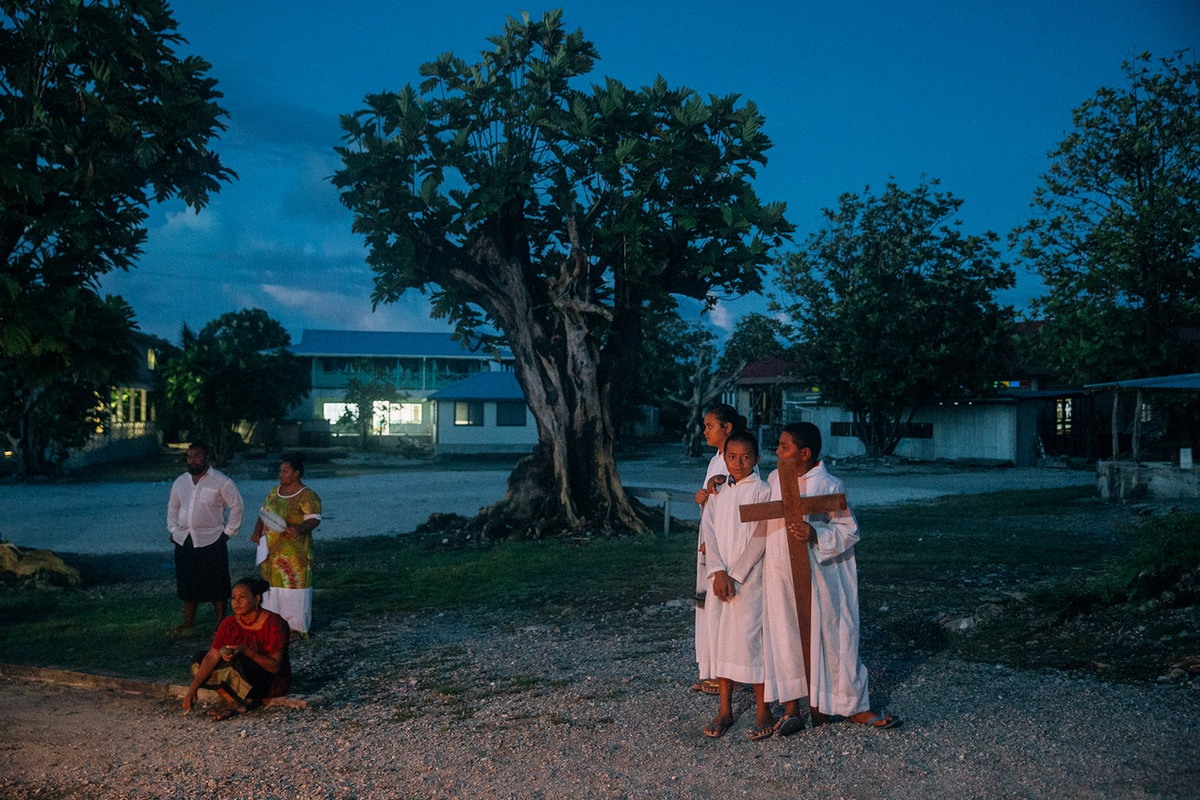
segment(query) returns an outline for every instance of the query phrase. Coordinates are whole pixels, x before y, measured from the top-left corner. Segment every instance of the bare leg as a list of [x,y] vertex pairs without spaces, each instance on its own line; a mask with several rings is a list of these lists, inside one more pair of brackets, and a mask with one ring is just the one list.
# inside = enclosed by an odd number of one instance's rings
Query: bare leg
[[703,729],[703,733],[711,738],[719,738],[733,724],[734,720],[732,709],[732,699],[733,681],[725,678],[718,678],[719,688],[719,705],[717,715],[708,726]]
[[765,701],[764,696],[764,690],[765,688],[763,683],[754,683],[753,687],[756,703],[756,724],[758,728],[773,727],[775,720],[769,706]]
[[218,626],[226,616],[226,612],[227,604],[225,600],[213,602],[213,606],[216,622]]
[[183,601],[183,623],[176,628],[176,632],[181,632],[194,627],[197,609],[197,602]]

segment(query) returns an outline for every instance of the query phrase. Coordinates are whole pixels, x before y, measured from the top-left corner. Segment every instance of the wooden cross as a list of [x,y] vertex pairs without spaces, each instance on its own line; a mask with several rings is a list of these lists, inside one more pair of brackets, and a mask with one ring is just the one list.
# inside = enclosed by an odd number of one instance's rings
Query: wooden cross
[[[799,490],[797,465],[792,459],[779,460],[778,467],[782,501],[740,505],[740,517],[742,522],[760,521],[782,518],[789,527],[806,521],[805,517],[810,514],[829,513],[847,509],[845,494],[824,495],[801,497]],[[807,540],[798,540],[788,533],[787,538],[801,642],[802,656],[808,682],[810,697],[813,689],[811,634],[811,617],[812,585]]]

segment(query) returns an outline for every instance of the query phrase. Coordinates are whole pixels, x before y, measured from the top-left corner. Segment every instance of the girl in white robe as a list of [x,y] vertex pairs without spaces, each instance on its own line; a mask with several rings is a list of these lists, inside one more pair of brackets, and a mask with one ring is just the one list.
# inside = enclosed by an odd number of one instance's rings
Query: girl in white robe
[[[702,486],[697,492],[695,498],[702,511],[709,497],[715,494],[728,475],[724,460],[723,450],[726,439],[733,433],[740,433],[746,430],[747,420],[727,403],[710,407],[704,414],[702,431],[706,444],[717,449],[710,460]],[[709,580],[705,557],[703,537],[700,533],[697,546],[695,651],[697,663],[705,658],[708,646],[708,634],[704,619],[704,608]],[[719,690],[716,681],[702,679],[691,686],[693,690],[715,695]],[[757,466],[754,471],[758,475]]]

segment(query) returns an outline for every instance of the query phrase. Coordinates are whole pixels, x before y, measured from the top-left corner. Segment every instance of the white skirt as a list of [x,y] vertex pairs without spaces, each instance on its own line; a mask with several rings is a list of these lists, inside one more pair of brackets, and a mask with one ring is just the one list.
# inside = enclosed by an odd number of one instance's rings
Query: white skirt
[[307,633],[311,622],[312,588],[295,589],[276,587],[271,587],[264,595],[262,607],[278,614],[286,620],[293,632]]

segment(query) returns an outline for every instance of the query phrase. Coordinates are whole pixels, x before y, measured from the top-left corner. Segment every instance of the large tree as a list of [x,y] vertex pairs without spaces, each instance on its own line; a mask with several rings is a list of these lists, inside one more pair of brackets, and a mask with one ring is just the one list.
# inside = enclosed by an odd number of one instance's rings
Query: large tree
[[366,97],[367,109],[343,118],[347,144],[339,150],[345,164],[334,179],[369,246],[368,260],[376,275],[375,301],[388,302],[413,289],[432,291],[435,313],[450,318],[465,337],[500,331],[515,357],[516,373],[537,422],[539,445],[510,475],[508,494],[481,520],[486,536],[599,533],[645,528],[621,485],[612,455],[614,428],[609,409],[634,372],[647,307],[673,308],[677,294],[710,302],[714,292],[746,293],[760,287],[759,270],[788,229],[781,204],[761,203],[750,186],[770,144],[755,106],[734,96],[704,98],[688,88],[671,88],[662,77],[636,91],[611,78],[590,87],[578,86],[598,57],[580,31],[566,32],[557,11],[539,20],[511,20],[474,65],[448,54],[421,67],[422,85]]
[[1073,112],[1073,130],[1050,154],[1051,164],[1032,200],[1036,216],[1012,235],[1043,280],[1048,291],[1036,304],[1036,312],[1045,318],[1045,353],[1061,378],[1085,383],[1200,371],[1200,345],[1195,334],[1200,328],[1200,64],[1182,54],[1156,62],[1147,53],[1123,66],[1129,84],[1120,88],[1102,88]]
[[212,446],[215,463],[223,463],[237,445],[236,428],[245,422],[251,431],[257,424],[283,418],[290,409],[307,395],[310,387],[309,374],[301,361],[288,350],[290,336],[282,326],[261,309],[247,309],[224,314],[208,323],[196,335],[185,326],[182,333],[182,350],[163,365],[164,396],[173,413],[186,423],[192,439],[204,439]]
[[[132,316],[118,319],[121,300],[97,296],[98,278],[111,270],[132,268],[143,243],[148,204],[177,198],[197,210],[231,173],[208,147],[224,116],[207,62],[195,57],[180,58],[174,50],[183,42],[162,0],[0,0],[0,370],[21,396],[1,404],[5,410],[36,407],[58,393],[63,383],[103,380],[111,360],[87,344],[97,338],[108,343],[110,354],[126,351]],[[32,469],[41,468],[38,456],[21,459]],[[117,325],[99,331],[100,319]],[[73,414],[72,404],[64,404],[61,411]],[[33,445],[22,435],[19,446]],[[6,416],[5,429],[16,424]]]
[[856,432],[871,457],[893,453],[918,405],[937,399],[970,396],[986,392],[996,378],[1009,337],[1011,310],[997,305],[994,293],[1013,284],[1013,271],[999,260],[994,232],[965,236],[956,215],[963,201],[937,189],[936,179],[906,190],[890,180],[882,193],[843,194],[837,209],[824,210],[825,226],[810,236],[801,250],[790,255],[782,266],[771,306],[788,314],[804,372],[818,382],[822,400],[852,411]]
[[[134,312],[120,297],[108,296],[102,298],[81,289],[70,298],[70,370],[63,370],[63,353],[35,351],[20,359],[0,359],[0,426],[9,446],[17,455],[18,473],[24,476],[46,475],[57,471],[72,449],[83,446],[110,423],[105,407],[112,386],[136,376],[136,352],[128,336]],[[48,315],[40,324],[54,328],[62,323]]]

